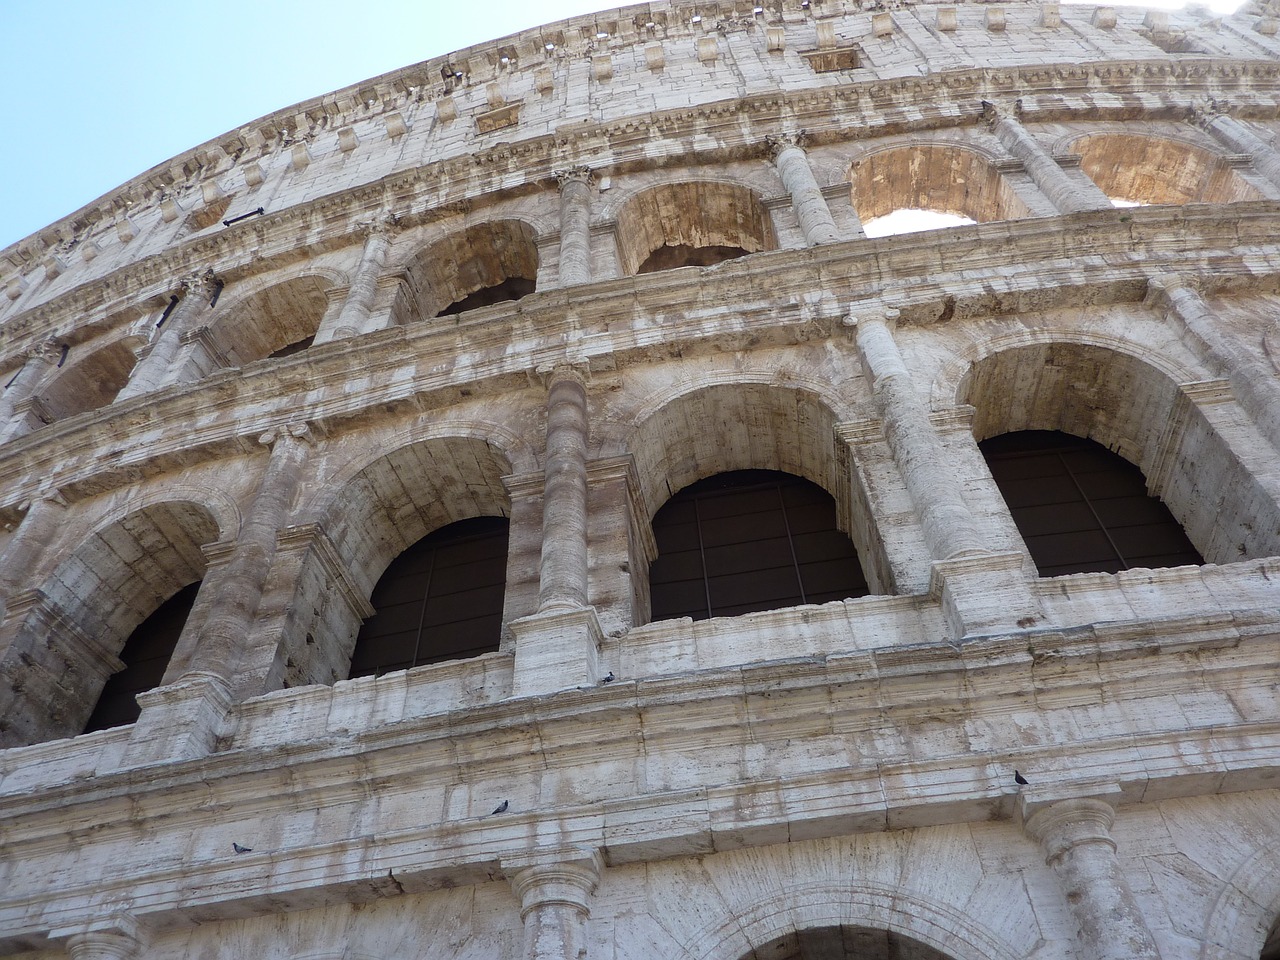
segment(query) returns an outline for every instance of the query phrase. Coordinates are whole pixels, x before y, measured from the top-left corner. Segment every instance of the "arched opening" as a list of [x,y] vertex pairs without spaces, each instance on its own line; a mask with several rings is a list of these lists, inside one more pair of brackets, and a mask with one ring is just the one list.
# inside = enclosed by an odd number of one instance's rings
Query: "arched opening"
[[85,733],[130,724],[136,721],[140,713],[136,698],[138,694],[159,686],[193,607],[200,585],[198,581],[183,588],[163,603],[132,632],[119,656],[124,666],[108,678],[84,729]]
[[314,338],[329,305],[327,292],[332,285],[325,277],[309,275],[275,284],[230,307],[226,313],[214,320],[210,327],[210,337],[218,354],[202,360],[200,373],[208,373],[225,363],[233,369],[264,358],[286,356],[305,348]]
[[415,255],[405,274],[409,295],[417,306],[417,316],[424,319],[457,314],[480,307],[520,299],[535,292],[539,260],[535,233],[531,226],[521,221],[504,220],[477,224],[430,245]]
[[146,632],[138,627],[185,588],[203,579],[207,563],[202,547],[218,540],[218,525],[207,508],[187,500],[155,504],[133,512],[98,531],[60,564],[34,594],[0,668],[0,745],[9,746],[75,735],[85,730],[110,677],[129,667],[124,654],[128,640],[137,633],[144,654],[164,660],[148,667],[162,678],[172,657],[147,650]]
[[1261,952],[1259,960],[1280,960],[1280,919],[1272,927],[1267,937]]
[[[1028,217],[1031,211],[989,160],[977,152],[949,143],[907,145],[872,153],[854,162],[850,172],[852,200],[864,227],[870,224],[867,236],[881,236],[888,232],[911,232],[895,228],[884,232],[884,218],[896,215],[895,220],[929,224],[912,229],[933,229],[942,226]],[[927,222],[920,214],[933,214],[936,218]],[[937,214],[952,218],[949,222],[936,219]],[[889,227],[897,227],[896,221],[890,221]]]
[[1115,572],[1136,567],[1160,568],[1204,562],[1164,503],[1147,492],[1146,480],[1138,468],[1096,442],[1058,431],[1019,431],[986,439],[979,446],[1041,577],[1088,572]]
[[776,241],[766,212],[755,192],[736,184],[711,181],[692,181],[657,186],[631,197],[618,212],[617,231],[620,258],[624,274],[631,275],[688,266],[706,266],[776,247]]
[[366,621],[357,638],[349,676],[354,677],[376,675],[431,663],[474,657],[498,650],[501,636],[508,544],[508,520],[504,517],[479,517],[455,522],[424,537],[395,559],[382,575],[370,598],[376,614]]
[[719,474],[689,485],[672,497],[655,515],[652,526],[659,554],[650,567],[651,618],[658,620],[687,616],[697,620],[863,596],[869,592],[856,549],[848,536],[837,528],[835,500],[823,489],[810,481],[777,470],[745,470]]
[[1109,198],[1133,204],[1223,203],[1266,199],[1220,157],[1202,148],[1163,138],[1123,133],[1101,133],[1085,136],[1073,142],[1072,150],[1081,156],[1081,168]]
[[75,355],[85,347],[71,347],[66,358],[71,362],[62,368],[39,396],[39,415],[47,422],[54,422],[110,404],[126,383],[137,360],[133,352],[125,342],[118,341],[100,348],[79,360]]
[[744,955],[740,960],[952,960],[948,956],[934,947],[896,931],[844,924],[797,931],[778,937]]
[[[976,361],[961,383],[956,399],[975,408],[973,431],[978,441],[1020,431],[1056,431],[1096,441],[1138,469],[1150,493],[1164,502],[1202,558],[1216,564],[1274,555],[1280,547],[1280,511],[1249,468],[1217,432],[1189,396],[1161,370],[1131,354],[1100,346],[1079,343],[1041,342],[1001,350]],[[990,519],[1009,528],[1008,514],[1001,503]]]

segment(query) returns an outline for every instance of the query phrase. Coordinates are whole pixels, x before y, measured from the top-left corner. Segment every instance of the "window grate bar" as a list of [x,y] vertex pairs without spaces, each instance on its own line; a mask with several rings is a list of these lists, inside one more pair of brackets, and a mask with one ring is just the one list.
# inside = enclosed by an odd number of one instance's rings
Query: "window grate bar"
[[1096,522],[1124,569],[1129,569],[1130,564],[1117,545],[1106,526],[1097,512],[1091,500],[1085,492],[1061,452],[1055,450],[1055,454],[1067,476],[1070,480]]

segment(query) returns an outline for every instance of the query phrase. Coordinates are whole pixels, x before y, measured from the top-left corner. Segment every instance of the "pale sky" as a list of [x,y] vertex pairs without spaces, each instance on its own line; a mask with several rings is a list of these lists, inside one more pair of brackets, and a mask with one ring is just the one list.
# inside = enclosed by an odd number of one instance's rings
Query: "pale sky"
[[[204,4],[155,0],[0,0],[0,88],[6,102],[0,134],[0,249],[57,220],[162,161],[275,110],[412,63],[548,22],[621,5],[600,0],[220,0]],[[1169,0],[1148,5],[1177,6]],[[1239,0],[1213,0],[1233,6]]]

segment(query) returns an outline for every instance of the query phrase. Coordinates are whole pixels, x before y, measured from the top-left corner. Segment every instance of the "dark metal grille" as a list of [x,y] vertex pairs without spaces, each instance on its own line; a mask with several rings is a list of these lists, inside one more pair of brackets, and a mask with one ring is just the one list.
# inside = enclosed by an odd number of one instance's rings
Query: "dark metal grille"
[[677,493],[656,515],[652,525],[660,554],[650,567],[652,620],[686,617],[703,619],[862,596],[869,592],[855,548],[847,536],[836,527],[835,503],[825,491],[807,480],[775,471],[753,470],[727,473],[702,480]]
[[159,607],[132,632],[119,656],[126,666],[109,677],[85,728],[85,733],[131,724],[137,720],[141,710],[135,699],[137,694],[159,686],[195,601],[200,585],[198,581],[185,587]]
[[1160,568],[1205,562],[1162,501],[1147,493],[1145,479],[1137,467],[1093,441],[1054,431],[1021,431],[985,440],[979,446],[1042,578],[1080,572],[1114,572],[1135,567]]
[[477,656],[498,650],[501,630],[508,545],[508,519],[500,517],[483,517],[456,522],[423,538],[394,560],[375,587],[371,600],[376,612],[364,625],[357,639],[350,672],[351,677],[381,674],[424,664]]

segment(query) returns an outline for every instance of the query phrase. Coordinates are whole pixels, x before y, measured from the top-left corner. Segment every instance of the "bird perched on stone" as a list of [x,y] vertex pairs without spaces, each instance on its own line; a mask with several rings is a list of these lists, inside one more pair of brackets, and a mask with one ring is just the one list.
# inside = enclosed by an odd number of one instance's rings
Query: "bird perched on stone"
[[236,854],[242,854],[252,852],[252,848],[246,847],[234,842],[233,843],[233,849]]
[[1027,785],[1028,781],[1019,771],[1015,770],[1015,783],[1019,785]]
[[607,675],[600,680],[600,683],[605,684],[612,683],[616,678],[611,670]]
[[491,815],[495,815],[505,813],[509,807],[509,800],[504,800],[493,812]]

